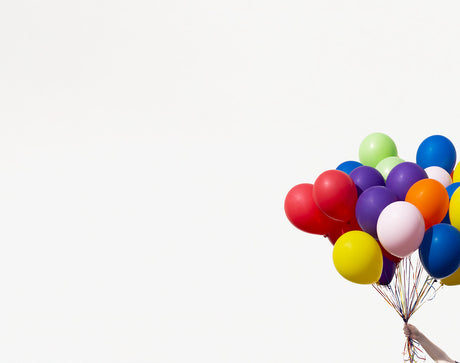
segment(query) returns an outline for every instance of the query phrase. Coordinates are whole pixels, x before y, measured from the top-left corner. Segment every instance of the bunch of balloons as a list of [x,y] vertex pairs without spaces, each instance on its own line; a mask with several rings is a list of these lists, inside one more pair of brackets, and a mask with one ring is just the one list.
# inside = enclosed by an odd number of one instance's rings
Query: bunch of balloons
[[326,236],[333,245],[333,263],[340,275],[353,283],[386,285],[390,283],[400,261],[417,251],[423,267],[429,275],[447,285],[460,285],[460,163],[456,164],[456,151],[454,145],[447,137],[440,135],[431,135],[421,142],[416,153],[416,162],[400,159],[395,143],[388,135],[376,132],[366,136],[359,146],[359,161],[344,161],[335,169],[327,170],[320,174],[313,183],[302,183],[295,186],[286,194],[284,206],[286,216],[293,225],[304,232]]

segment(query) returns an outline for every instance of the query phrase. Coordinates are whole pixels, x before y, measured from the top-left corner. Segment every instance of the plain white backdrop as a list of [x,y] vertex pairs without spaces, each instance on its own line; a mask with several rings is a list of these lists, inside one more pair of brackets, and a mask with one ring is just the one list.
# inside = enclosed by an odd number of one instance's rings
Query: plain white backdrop
[[[290,187],[301,182],[313,182],[320,173],[350,159],[357,160],[359,144],[370,132],[384,132],[393,138],[403,159],[414,162],[418,144],[433,133],[448,136],[460,151],[460,27],[458,2],[332,1],[91,0],[72,2],[23,0],[0,4],[0,361],[11,363],[115,362],[148,363],[402,362],[403,336],[401,319],[371,287],[352,284],[338,275],[332,263],[332,245],[323,237],[304,234],[291,226],[284,215],[283,200]],[[460,359],[458,343],[460,287],[448,287],[416,313],[412,320],[455,359]]]

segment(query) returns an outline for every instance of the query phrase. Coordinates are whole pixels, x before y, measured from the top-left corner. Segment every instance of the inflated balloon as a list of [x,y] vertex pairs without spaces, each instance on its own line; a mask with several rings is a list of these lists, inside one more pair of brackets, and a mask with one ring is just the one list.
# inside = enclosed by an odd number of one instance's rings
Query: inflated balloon
[[453,194],[460,186],[460,182],[456,182],[449,185],[446,189],[446,190],[448,193],[449,198],[450,200]]
[[348,174],[355,169],[360,166],[362,166],[363,165],[359,162],[351,160],[343,162],[339,165],[338,165],[336,169],[344,172]]
[[349,174],[356,186],[358,192],[358,196],[365,190],[373,186],[385,186],[385,181],[383,177],[378,170],[372,167],[368,166],[360,166],[355,169]]
[[452,174],[453,183],[460,182],[460,161],[456,166]]
[[394,142],[388,135],[381,133],[372,133],[365,138],[361,143],[359,149],[359,159],[363,165],[371,166],[372,167],[376,167],[379,162],[384,159],[391,156],[397,156],[397,148]]
[[361,228],[358,223],[355,217],[353,219],[347,222],[342,222],[338,221],[333,230],[329,231],[326,236],[333,245],[334,245],[338,238],[345,233],[350,231],[357,230],[361,230]]
[[454,146],[450,140],[446,137],[441,135],[432,135],[424,140],[418,147],[416,155],[416,162],[424,169],[431,166],[439,166],[446,170],[450,174],[455,166],[456,160],[456,151]]
[[338,239],[338,238],[344,234],[342,227],[343,226],[338,226],[331,230],[325,235],[332,245],[334,245]]
[[382,254],[383,256],[391,261],[393,261],[397,266],[399,263],[402,259],[403,258],[399,257],[393,255],[383,248],[383,247],[380,242],[378,242],[381,249]]
[[396,263],[387,258],[383,255],[383,267],[381,275],[378,282],[381,285],[386,285],[390,284],[394,276],[397,265]]
[[423,217],[419,210],[411,203],[403,201],[398,201],[387,205],[380,214],[377,223],[377,232],[378,238],[383,248],[393,255],[402,258],[406,257],[418,249],[423,238],[425,230],[425,226]]
[[444,169],[438,166],[433,166],[425,168],[425,170],[428,176],[428,178],[437,180],[438,181],[446,188],[451,184],[452,184],[452,178],[448,172]]
[[312,193],[313,191],[313,185],[308,183],[303,183],[295,186],[287,193],[284,204],[285,213],[288,219],[294,226],[303,231],[314,234],[320,234],[324,235],[337,226],[337,221],[333,220],[322,212],[314,202]]
[[390,283],[396,267],[400,261],[418,249],[420,256],[424,256],[428,269],[438,276],[451,272],[449,276],[440,277],[444,284],[460,284],[460,268],[453,263],[441,266],[441,261],[447,261],[447,256],[455,258],[453,230],[460,230],[460,163],[456,165],[456,151],[451,141],[442,135],[433,135],[425,139],[417,149],[416,162],[407,162],[400,158],[395,143],[388,135],[377,132],[365,137],[359,147],[359,161],[351,160],[344,161],[333,170],[327,170],[319,175],[313,184],[307,183],[296,185],[287,193],[284,203],[285,212],[288,219],[294,226],[305,232],[325,236],[334,246],[334,263],[338,271],[350,281],[367,284],[377,282],[381,285]]
[[460,267],[460,232],[454,227],[448,224],[441,223],[431,227],[426,232],[422,242],[419,248],[419,254],[421,262],[428,274],[435,278],[442,279],[454,273]]
[[396,195],[389,189],[383,186],[375,186],[365,190],[359,197],[356,205],[355,212],[357,220],[362,230],[377,238],[377,222],[380,214],[386,206],[397,201],[398,199]]
[[412,186],[407,193],[405,200],[417,207],[423,216],[425,223],[425,228],[427,229],[432,226],[441,222],[444,218],[449,208],[449,197],[446,189],[439,181],[432,179],[422,179],[412,185]]
[[458,268],[454,273],[440,280],[442,284],[449,286],[453,286],[460,285],[460,268]]
[[453,226],[460,230],[460,188],[456,190],[455,190],[450,199],[449,212],[449,216],[452,227]]
[[383,267],[383,257],[379,246],[376,240],[368,234],[362,231],[351,231],[342,235],[335,244],[333,250],[333,259],[334,265],[338,272],[346,279],[352,282],[360,284],[371,284],[377,282],[381,275]]
[[389,174],[394,167],[404,162],[404,160],[396,156],[392,156],[384,159],[379,162],[375,168],[381,173],[385,180],[386,180]]
[[412,185],[416,182],[422,179],[428,178],[426,171],[422,167],[415,163],[411,162],[402,162],[394,167],[389,173],[386,180],[386,187],[396,194],[399,200],[404,200],[407,192]]
[[354,210],[357,199],[357,190],[353,181],[349,175],[342,171],[336,170],[328,170],[319,175],[313,185],[313,197],[316,204],[325,214],[334,219],[342,221],[348,221],[354,218]]
[[[453,194],[460,186],[460,182],[456,182],[449,185],[446,189],[447,193],[448,191],[449,200],[449,202]],[[447,212],[442,222],[443,223],[451,224],[449,216],[449,212]]]
[[361,231],[362,229],[359,224],[355,215],[354,214],[353,218],[345,223],[344,231],[350,231],[357,230]]

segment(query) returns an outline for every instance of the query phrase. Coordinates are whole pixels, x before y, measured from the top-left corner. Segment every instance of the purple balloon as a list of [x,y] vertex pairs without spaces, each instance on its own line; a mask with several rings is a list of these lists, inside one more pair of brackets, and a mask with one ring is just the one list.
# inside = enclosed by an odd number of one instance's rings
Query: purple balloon
[[411,162],[404,162],[395,166],[390,172],[387,178],[386,182],[386,186],[395,193],[399,200],[405,200],[405,196],[412,185],[416,182],[422,179],[428,178],[427,174],[423,168],[415,163]]
[[355,213],[358,223],[363,231],[368,233],[377,239],[377,225],[378,217],[385,207],[394,202],[398,201],[397,197],[389,188],[382,186],[374,186],[365,190],[358,198],[355,209]]
[[357,188],[358,196],[365,190],[373,186],[385,186],[385,182],[384,178],[380,172],[376,169],[372,167],[368,166],[359,166],[350,172],[350,176],[354,182]]
[[382,285],[386,285],[390,284],[394,276],[396,268],[396,263],[383,256],[383,267],[381,276],[379,280],[379,284]]

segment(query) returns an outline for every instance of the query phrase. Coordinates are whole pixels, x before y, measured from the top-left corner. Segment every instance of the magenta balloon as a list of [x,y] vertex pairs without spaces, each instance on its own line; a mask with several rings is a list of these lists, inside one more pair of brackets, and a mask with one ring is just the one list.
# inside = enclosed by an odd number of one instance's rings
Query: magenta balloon
[[373,186],[385,186],[385,182],[384,178],[378,170],[372,167],[368,166],[359,166],[349,173],[350,176],[354,182],[357,188],[358,194],[359,195],[365,190]]
[[422,179],[428,178],[426,171],[420,166],[415,163],[409,162],[404,162],[395,166],[390,172],[387,178],[386,182],[386,186],[395,193],[399,200],[405,200],[406,193],[414,183]]
[[363,231],[367,232],[375,238],[377,238],[377,222],[380,214],[386,206],[398,200],[396,195],[389,189],[383,186],[374,186],[365,190],[359,197],[356,204],[355,213],[358,223]]

